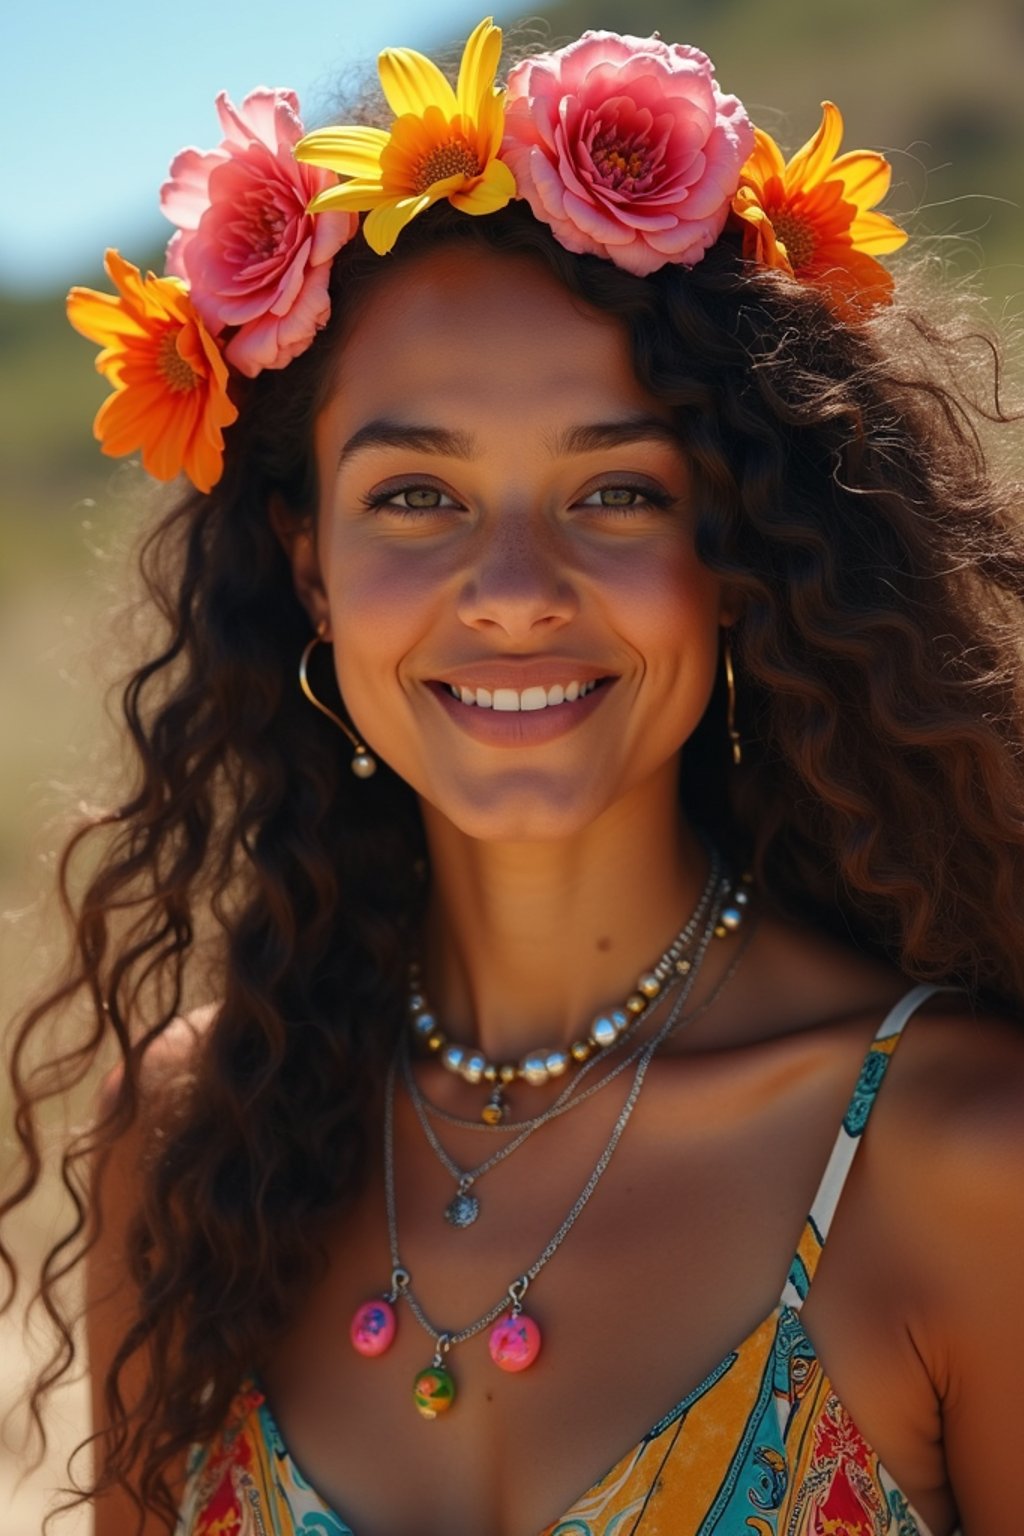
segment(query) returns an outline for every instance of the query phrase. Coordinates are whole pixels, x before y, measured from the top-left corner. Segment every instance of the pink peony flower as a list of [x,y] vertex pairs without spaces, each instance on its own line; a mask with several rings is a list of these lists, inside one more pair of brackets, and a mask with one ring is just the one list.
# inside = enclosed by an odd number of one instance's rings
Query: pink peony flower
[[190,147],[177,154],[161,192],[161,210],[179,228],[167,247],[167,273],[187,280],[195,308],[212,334],[236,327],[224,351],[228,363],[252,378],[264,368],[281,368],[306,348],[331,312],[328,291],[331,259],[358,229],[358,215],[340,211],[310,217],[305,210],[313,196],[338,182],[334,173],[295,162],[292,149],[304,133],[293,91],[258,88],[236,109],[225,92],[217,96],[216,106],[224,137],[219,148],[206,153]]
[[513,68],[508,79],[506,135],[501,152],[536,217],[551,226],[556,237],[570,251],[599,255],[638,275],[647,275],[668,262],[694,265],[721,234],[743,165],[753,147],[753,129],[739,100],[718,90],[710,60],[695,47],[590,30],[564,48],[527,59]]

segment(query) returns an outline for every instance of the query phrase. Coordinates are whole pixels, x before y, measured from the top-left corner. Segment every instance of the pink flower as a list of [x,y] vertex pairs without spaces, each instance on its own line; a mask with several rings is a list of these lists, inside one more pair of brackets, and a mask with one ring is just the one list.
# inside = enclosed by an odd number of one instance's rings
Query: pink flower
[[739,100],[718,90],[710,60],[694,47],[590,30],[565,48],[524,60],[509,73],[503,156],[536,217],[551,226],[556,237],[570,251],[599,255],[636,274],[645,276],[668,262],[694,265],[721,233],[743,165],[753,147],[753,129]]
[[334,173],[295,162],[292,149],[304,133],[293,91],[258,88],[236,109],[225,92],[217,97],[216,106],[224,137],[219,148],[206,153],[190,147],[176,156],[161,192],[161,210],[179,228],[167,247],[167,272],[187,280],[195,308],[212,334],[236,327],[224,351],[228,363],[251,378],[265,368],[281,368],[306,348],[331,312],[328,292],[331,258],[358,229],[358,216],[343,211],[310,216],[305,209],[313,196],[338,182]]

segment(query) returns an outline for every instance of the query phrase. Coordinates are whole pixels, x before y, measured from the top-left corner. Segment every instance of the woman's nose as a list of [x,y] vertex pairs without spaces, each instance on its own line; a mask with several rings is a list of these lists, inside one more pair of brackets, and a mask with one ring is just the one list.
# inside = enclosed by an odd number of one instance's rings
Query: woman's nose
[[578,598],[563,554],[559,551],[556,533],[524,514],[505,517],[493,528],[481,533],[479,551],[467,574],[459,599],[459,618],[470,627],[501,632],[511,640],[537,638],[538,633],[563,627],[578,612]]

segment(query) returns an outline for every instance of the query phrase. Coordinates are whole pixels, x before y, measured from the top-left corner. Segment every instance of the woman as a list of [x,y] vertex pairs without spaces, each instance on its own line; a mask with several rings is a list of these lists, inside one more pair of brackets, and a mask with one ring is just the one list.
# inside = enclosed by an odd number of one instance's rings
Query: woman
[[[92,1164],[87,1319],[99,1459],[93,1488],[97,1535],[314,1530],[380,1536],[621,1532],[1010,1536],[1024,1342],[1017,1303],[1024,1279],[1021,667],[1024,547],[1011,496],[986,470],[957,356],[875,260],[904,238],[875,206],[888,181],[881,156],[837,153],[838,112],[788,166],[695,49],[599,33],[517,65],[495,89],[500,34],[485,21],[470,38],[455,89],[422,57],[399,49],[380,60],[390,117],[304,136],[288,92],[220,102],[223,144],[179,156],[164,192],[174,284],[108,258],[117,299],[75,291],[70,318],[98,342],[115,391],[96,425],[107,452],[138,451],[158,479],[186,470],[195,487],[148,541],[145,565],[169,638],[130,680],[124,702],[141,769],[136,795],[101,823],[112,841],[77,910],[77,974],[25,1020],[13,1059],[30,1158],[36,1145],[22,1060],[41,1021],[80,989],[92,1000],[91,1035],[60,1058],[65,1080],[118,1041],[94,1126],[68,1153]],[[213,1003],[183,1016],[207,902],[216,919]]]

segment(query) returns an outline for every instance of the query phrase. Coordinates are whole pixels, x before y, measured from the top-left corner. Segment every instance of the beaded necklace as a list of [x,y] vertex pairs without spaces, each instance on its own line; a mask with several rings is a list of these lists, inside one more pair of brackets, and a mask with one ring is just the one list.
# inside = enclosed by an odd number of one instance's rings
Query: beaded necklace
[[472,1323],[456,1331],[437,1328],[427,1316],[412,1289],[412,1276],[400,1260],[394,1171],[394,1106],[398,1051],[392,1057],[387,1078],[384,1121],[385,1195],[391,1266],[390,1290],[360,1306],[353,1318],[349,1334],[356,1351],[371,1358],[382,1354],[392,1345],[397,1331],[396,1301],[403,1299],[421,1327],[435,1342],[432,1363],[417,1374],[413,1386],[414,1405],[423,1417],[431,1420],[450,1409],[456,1394],[455,1378],[445,1363],[449,1351],[493,1324],[488,1342],[492,1360],[502,1370],[516,1373],[532,1365],[541,1349],[541,1332],[535,1320],[522,1311],[526,1290],[564,1241],[599,1183],[630,1119],[654,1053],[678,1022],[709,944],[720,926],[720,908],[714,905],[689,968],[679,981],[678,995],[664,1023],[642,1049],[627,1098],[593,1170],[569,1212],[534,1263],[510,1283],[502,1298]]

